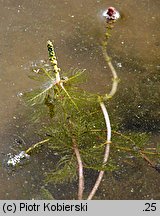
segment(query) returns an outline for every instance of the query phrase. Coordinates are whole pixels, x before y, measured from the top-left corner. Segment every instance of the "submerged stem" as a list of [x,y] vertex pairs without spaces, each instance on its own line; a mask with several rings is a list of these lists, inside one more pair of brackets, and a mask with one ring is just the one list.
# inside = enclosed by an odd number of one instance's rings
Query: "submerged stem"
[[71,138],[72,140],[73,149],[76,156],[77,161],[78,165],[78,174],[79,178],[78,189],[78,200],[82,200],[83,196],[84,186],[84,179],[83,168],[83,164],[80,153],[77,143],[75,136],[72,130],[73,130],[73,123],[70,119],[69,121],[69,127],[72,134]]
[[[108,40],[110,37],[111,36],[110,31],[112,30],[113,26],[112,24],[116,21],[114,20],[113,22],[112,19],[106,23],[106,27],[105,40],[102,44],[102,49],[105,60],[107,63],[112,73],[113,78],[112,87],[109,93],[110,94],[105,94],[105,95],[101,101],[101,97],[100,99],[100,105],[102,112],[104,116],[105,121],[107,130],[107,138],[105,150],[103,161],[103,165],[105,165],[108,160],[110,150],[111,136],[111,128],[109,116],[106,108],[103,101],[108,100],[108,99],[113,97],[117,90],[119,80],[118,77],[117,73],[115,69],[107,52],[107,48]],[[90,200],[92,199],[96,192],[102,180],[104,173],[104,172],[105,171],[101,170],[95,183],[94,186],[87,199]]]
[[[100,102],[101,109],[103,113],[106,125],[107,131],[107,138],[105,150],[103,162],[103,165],[105,165],[108,159],[110,150],[111,136],[111,128],[109,116],[106,108],[104,104],[104,102]],[[87,199],[87,200],[91,200],[95,194],[102,180],[104,173],[103,169],[102,171],[100,171],[97,179],[92,190],[89,195]]]
[[108,40],[111,36],[111,31],[114,26],[113,23],[115,22],[110,22],[106,24],[106,27],[105,40],[102,44],[102,50],[104,58],[110,69],[113,77],[112,82],[112,87],[109,93],[110,94],[105,94],[104,99],[105,100],[106,100],[113,97],[117,90],[118,85],[119,81],[119,79],[116,71],[112,63],[111,59],[108,54],[107,52],[107,48]]
[[113,78],[112,81],[112,87],[109,93],[110,94],[105,94],[104,100],[105,98],[105,100],[113,97],[117,90],[118,84],[119,83],[119,79],[116,71],[109,57],[107,51],[106,53],[106,48],[104,47],[102,47],[104,57],[112,73]]
[[78,188],[78,200],[82,200],[83,199],[84,183],[83,167],[83,165],[80,153],[78,147],[76,143],[76,141],[74,137],[72,137],[73,147],[77,160],[78,164],[79,181]]

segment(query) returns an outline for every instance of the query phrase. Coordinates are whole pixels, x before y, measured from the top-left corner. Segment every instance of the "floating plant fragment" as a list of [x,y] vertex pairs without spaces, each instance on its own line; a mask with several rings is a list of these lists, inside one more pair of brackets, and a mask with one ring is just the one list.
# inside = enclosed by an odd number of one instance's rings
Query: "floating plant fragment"
[[30,155],[26,154],[26,152],[25,151],[21,151],[18,155],[12,156],[14,155],[10,155],[10,159],[7,161],[7,165],[10,166],[17,166],[15,165],[20,164],[21,161],[25,159],[29,159]]

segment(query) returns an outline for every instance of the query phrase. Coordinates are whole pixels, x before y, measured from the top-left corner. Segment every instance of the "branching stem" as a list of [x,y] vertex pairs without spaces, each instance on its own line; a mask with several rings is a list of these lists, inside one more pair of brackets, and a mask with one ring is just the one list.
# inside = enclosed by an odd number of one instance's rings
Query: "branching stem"
[[[61,80],[60,73],[60,69],[57,64],[57,60],[56,55],[54,49],[53,43],[50,41],[48,41],[47,44],[48,49],[49,59],[53,68],[55,75],[56,84],[59,85],[66,94],[77,110],[78,112],[79,110],[77,105],[74,101],[65,88],[62,81]],[[80,153],[77,145],[76,140],[73,135],[72,140],[73,144],[73,148],[77,159],[78,167],[79,176],[78,193],[78,198],[80,201],[83,197],[84,183],[83,169],[83,166]],[[71,121],[70,124],[72,126]],[[70,128],[72,129],[72,127]]]

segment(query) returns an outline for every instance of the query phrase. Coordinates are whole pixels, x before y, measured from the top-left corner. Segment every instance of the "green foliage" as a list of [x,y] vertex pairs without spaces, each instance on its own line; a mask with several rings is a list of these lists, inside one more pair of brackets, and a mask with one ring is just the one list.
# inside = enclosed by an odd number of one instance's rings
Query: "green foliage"
[[[118,128],[118,122],[111,127],[113,131],[110,158],[109,162],[107,164],[103,164],[104,149],[106,144],[106,128],[103,115],[98,102],[98,95],[87,92],[80,88],[80,83],[83,79],[85,70],[78,70],[78,69],[67,72],[62,72],[63,75],[59,81],[57,81],[57,76],[59,80],[59,72],[60,70],[57,65],[55,54],[52,49],[51,67],[44,68],[42,67],[32,71],[34,73],[29,77],[42,83],[39,88],[26,93],[23,96],[27,104],[32,107],[32,120],[37,121],[43,117],[43,123],[40,130],[43,137],[49,138],[48,144],[48,148],[52,150],[58,157],[57,162],[54,162],[54,169],[46,175],[46,182],[52,182],[57,183],[70,182],[77,178],[77,160],[73,149],[75,144],[76,143],[82,158],[84,168],[98,170],[113,170],[118,168],[120,160],[125,159],[129,160],[130,157],[140,155],[140,151],[145,149],[144,146],[148,141],[148,135],[144,133],[134,133],[122,134],[116,131]],[[44,118],[45,116],[48,117],[48,114],[50,118]]]
[[123,134],[119,133],[114,133],[112,143],[113,141],[111,156],[112,157],[114,158],[116,153],[116,158],[118,159],[123,158],[123,160],[129,160],[134,157],[138,157],[140,156],[140,152],[146,148],[144,147],[148,144],[149,140],[149,135],[145,133],[128,132],[128,135],[127,133]]
[[[50,139],[47,146],[60,156],[58,161],[56,165],[56,170],[55,170],[48,174],[48,177],[46,177],[46,181],[50,182],[51,181],[57,182],[70,181],[77,177],[77,167],[76,160],[75,156],[73,152],[73,145],[72,136],[76,137],[76,143],[80,149],[80,153],[84,153],[83,159],[86,167],[97,167],[97,169],[102,168],[103,146],[98,151],[93,147],[93,143],[94,144],[98,145],[99,141],[94,134],[88,133],[92,128],[99,127],[104,124],[103,117],[100,111],[99,106],[97,102],[97,95],[91,94],[83,90],[77,86],[78,81],[82,79],[79,78],[84,74],[85,70],[79,70],[69,71],[70,77],[66,78],[67,74],[68,73],[64,73],[65,77],[62,81],[64,89],[57,83],[54,77],[54,72],[49,71],[49,72],[41,68],[37,74],[36,72],[37,77],[35,78],[35,75],[30,77],[35,79],[38,81],[43,81],[42,87],[39,88],[26,93],[23,95],[24,99],[28,105],[32,107],[34,111],[31,113],[34,117],[34,121],[38,121],[40,117],[44,117],[47,112],[51,116],[50,123],[41,128],[41,133],[46,135]],[[96,137],[97,143],[93,142]],[[99,118],[101,115],[101,119]]]
[[77,168],[76,170],[77,165],[76,158],[75,160],[74,156],[70,157],[70,158],[67,156],[68,159],[67,160],[65,156],[60,159],[58,165],[57,163],[57,168],[51,172],[47,174],[45,182],[46,181],[47,183],[52,182],[56,183],[55,184],[59,183],[58,184],[66,182],[71,182],[77,178]]

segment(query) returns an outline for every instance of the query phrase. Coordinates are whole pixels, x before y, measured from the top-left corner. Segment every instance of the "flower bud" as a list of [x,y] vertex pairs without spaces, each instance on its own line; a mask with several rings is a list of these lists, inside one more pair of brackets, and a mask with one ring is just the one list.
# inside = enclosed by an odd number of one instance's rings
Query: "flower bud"
[[115,21],[120,18],[120,14],[114,7],[110,7],[105,11],[103,13],[104,18],[105,17],[107,22],[111,21]]

